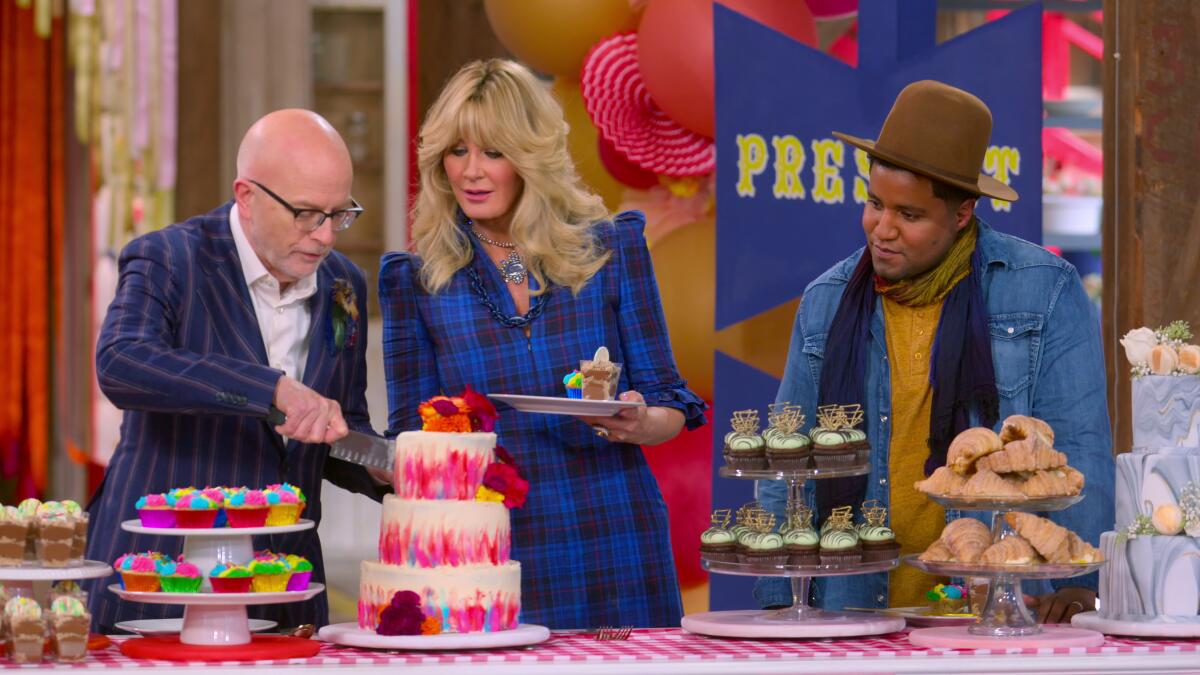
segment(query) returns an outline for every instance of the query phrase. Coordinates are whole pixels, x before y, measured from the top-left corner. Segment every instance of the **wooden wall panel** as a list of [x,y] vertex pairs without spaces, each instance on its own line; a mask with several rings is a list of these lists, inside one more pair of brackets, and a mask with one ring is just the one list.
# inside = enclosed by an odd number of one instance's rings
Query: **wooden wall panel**
[[178,137],[177,146],[176,221],[207,212],[224,201],[229,190],[222,184],[220,167],[221,155],[221,3],[210,0],[179,0],[178,62]]

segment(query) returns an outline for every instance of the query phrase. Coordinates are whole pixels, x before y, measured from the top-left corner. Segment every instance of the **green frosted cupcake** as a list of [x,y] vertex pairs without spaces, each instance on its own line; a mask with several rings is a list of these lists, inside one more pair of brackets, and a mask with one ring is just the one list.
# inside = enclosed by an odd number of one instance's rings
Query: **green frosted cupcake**
[[159,575],[159,581],[163,592],[174,593],[194,593],[199,592],[203,579],[201,572],[196,566],[183,560],[176,562],[168,560],[159,560],[156,564],[156,570]]

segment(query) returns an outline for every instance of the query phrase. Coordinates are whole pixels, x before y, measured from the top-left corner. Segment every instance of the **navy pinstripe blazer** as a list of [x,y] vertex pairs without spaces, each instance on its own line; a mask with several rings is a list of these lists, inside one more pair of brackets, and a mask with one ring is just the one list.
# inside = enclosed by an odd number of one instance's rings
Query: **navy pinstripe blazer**
[[[110,562],[125,552],[155,550],[174,555],[181,552],[181,538],[134,535],[120,530],[122,520],[136,518],[135,502],[141,495],[183,486],[261,486],[286,481],[300,486],[309,498],[304,516],[319,522],[321,478],[377,499],[382,495],[363,468],[328,457],[328,446],[286,441],[264,420],[282,372],[269,367],[266,351],[229,226],[230,202],[211,212],[134,239],[120,254],[118,291],[106,315],[97,346],[96,364],[98,381],[107,398],[125,411],[119,442],[101,485],[91,499],[88,558]],[[318,291],[309,300],[312,313],[310,345],[302,382],[319,393],[340,403],[349,427],[370,431],[366,400],[366,286],[363,272],[340,253],[331,252],[318,269]],[[111,579],[92,584],[89,601],[95,630],[108,630],[118,621],[183,615],[181,607],[123,602],[106,590]],[[330,340],[332,285],[339,278],[351,281],[357,297],[359,323],[356,345],[336,352]],[[251,615],[276,620],[285,626],[327,623],[328,609],[324,594],[309,602],[252,608]],[[320,545],[315,529],[304,533],[255,538],[255,547],[302,555],[314,563],[314,581],[325,581]]]

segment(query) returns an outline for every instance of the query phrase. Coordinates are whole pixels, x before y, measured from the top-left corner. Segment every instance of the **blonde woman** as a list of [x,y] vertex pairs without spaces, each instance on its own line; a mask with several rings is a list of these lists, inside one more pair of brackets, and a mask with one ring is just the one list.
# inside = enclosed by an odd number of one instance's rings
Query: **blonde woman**
[[523,66],[503,59],[469,63],[452,77],[426,116],[419,142],[420,191],[412,214],[415,253],[391,253],[384,256],[380,277],[384,356],[389,398],[389,435],[420,428],[417,404],[434,395],[460,392],[467,384],[479,391],[565,397],[563,378],[602,345],[622,364],[620,398],[645,401],[646,406],[611,418],[574,418],[501,410],[498,441],[514,456],[531,485],[525,508],[512,510],[513,558],[522,562],[522,621],[557,628],[594,627],[600,625],[677,626],[682,608],[670,544],[666,506],[639,446],[657,444],[704,423],[704,403],[686,387],[675,367],[639,212],[624,213],[609,219],[600,199],[581,186],[566,148],[567,127],[561,109],[542,84]]

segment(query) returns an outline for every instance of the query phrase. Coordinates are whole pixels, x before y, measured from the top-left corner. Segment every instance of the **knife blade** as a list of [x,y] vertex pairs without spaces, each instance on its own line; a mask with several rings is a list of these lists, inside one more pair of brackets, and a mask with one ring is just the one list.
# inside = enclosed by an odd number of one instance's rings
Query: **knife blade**
[[372,435],[351,430],[346,437],[334,442],[331,447],[331,456],[360,465],[374,467],[391,471],[393,464],[395,441]]

